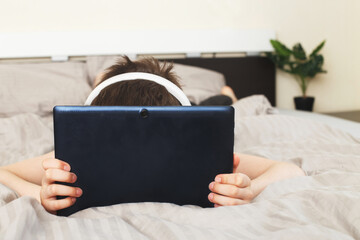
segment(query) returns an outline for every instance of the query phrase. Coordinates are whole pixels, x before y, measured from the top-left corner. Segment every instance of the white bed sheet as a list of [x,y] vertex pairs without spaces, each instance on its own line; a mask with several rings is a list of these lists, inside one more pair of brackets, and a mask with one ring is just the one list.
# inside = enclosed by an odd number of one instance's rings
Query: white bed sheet
[[[242,152],[295,163],[302,167],[309,176],[292,178],[269,185],[252,203],[240,206],[204,209],[193,206],[180,206],[164,203],[144,203],[124,204],[86,209],[68,217],[60,217],[47,213],[35,199],[28,197],[20,197],[0,183],[0,239],[7,239],[295,239],[360,239],[360,140],[344,131],[335,128],[316,120],[276,114],[265,99],[259,96],[246,99],[234,105],[237,112],[235,135],[235,149]],[[52,139],[51,118],[44,118],[29,113],[4,119],[0,118],[0,141],[6,143],[5,147],[0,149],[0,164],[6,164],[48,151],[52,148]]]
[[297,117],[312,120],[318,122],[324,123],[332,127],[349,133],[358,138],[360,138],[360,123],[358,122],[351,121],[331,116],[318,113],[310,112],[295,110],[284,109],[276,108],[279,112],[279,114]]

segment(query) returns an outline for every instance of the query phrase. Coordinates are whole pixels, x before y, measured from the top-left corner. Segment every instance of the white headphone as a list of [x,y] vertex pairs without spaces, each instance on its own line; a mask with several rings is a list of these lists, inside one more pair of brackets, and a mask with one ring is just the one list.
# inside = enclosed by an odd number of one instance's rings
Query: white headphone
[[160,76],[148,73],[140,72],[130,72],[128,73],[120,74],[112,77],[104,81],[100,84],[91,92],[86,101],[84,105],[91,105],[92,102],[98,95],[103,89],[110,85],[121,81],[136,80],[147,80],[155,82],[160,85],[164,86],[170,94],[171,94],[180,102],[182,106],[191,106],[190,102],[182,90],[170,81]]

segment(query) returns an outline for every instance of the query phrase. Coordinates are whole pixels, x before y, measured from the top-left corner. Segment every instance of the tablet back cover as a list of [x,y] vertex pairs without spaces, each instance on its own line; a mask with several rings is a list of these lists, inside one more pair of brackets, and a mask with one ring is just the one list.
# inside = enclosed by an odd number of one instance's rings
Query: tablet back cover
[[58,215],[67,216],[86,208],[96,206],[103,206],[121,203],[140,202],[168,202],[183,205],[190,204],[205,207],[212,207],[207,197],[209,193],[208,185],[218,173],[232,173],[234,136],[234,109],[229,106],[223,107],[130,107],[68,106],[56,106],[54,112],[55,157],[71,164],[71,171],[77,175],[78,179],[76,183],[70,185],[80,187],[83,191],[83,195],[69,208],[58,211]]

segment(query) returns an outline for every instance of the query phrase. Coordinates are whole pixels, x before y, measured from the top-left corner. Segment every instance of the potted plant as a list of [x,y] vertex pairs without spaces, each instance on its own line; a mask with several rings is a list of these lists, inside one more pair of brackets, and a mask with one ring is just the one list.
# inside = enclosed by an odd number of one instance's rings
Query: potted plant
[[270,53],[266,53],[269,58],[274,62],[275,66],[282,70],[291,74],[294,76],[300,87],[302,92],[302,96],[298,97],[294,97],[296,109],[310,111],[312,111],[314,101],[314,97],[310,97],[306,94],[309,82],[309,80],[315,77],[319,73],[327,73],[322,68],[324,62],[324,58],[319,52],[324,47],[325,41],[321,42],[312,52],[308,57],[305,51],[300,43],[295,44],[291,50],[279,41],[275,40],[270,40],[275,52]]

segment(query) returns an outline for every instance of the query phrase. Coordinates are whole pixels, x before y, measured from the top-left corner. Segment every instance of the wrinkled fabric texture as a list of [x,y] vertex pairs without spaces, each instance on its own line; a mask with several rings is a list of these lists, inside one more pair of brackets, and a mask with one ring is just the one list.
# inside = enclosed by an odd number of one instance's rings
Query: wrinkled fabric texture
[[[104,207],[95,207],[78,212],[69,217],[60,217],[48,214],[35,199],[28,197],[17,197],[13,191],[0,184],[0,239],[222,239],[360,239],[360,139],[340,130],[321,123],[296,117],[279,115],[260,95],[238,101],[234,106],[236,112],[235,135],[235,151],[287,162],[292,162],[306,170],[307,176],[291,178],[271,184],[251,203],[246,205],[205,209],[194,206],[181,206],[165,203],[143,203],[121,204]],[[3,165],[47,152],[52,148],[52,135],[51,118],[45,118],[30,114],[25,114],[0,120],[0,141],[5,144],[0,150],[0,164]]]
[[91,88],[87,81],[87,76],[85,63],[77,62],[62,62],[60,63],[34,63],[12,64],[0,64],[0,117],[11,117],[19,114],[28,113],[32,113],[41,116],[46,116],[51,114],[52,110],[55,105],[82,105],[86,99],[87,95],[91,92]]
[[270,103],[267,98],[263,95],[254,95],[240,99],[232,105],[234,107],[235,111],[235,122],[236,122],[243,117],[256,116],[270,114],[274,114],[278,113],[278,110],[272,107]]

